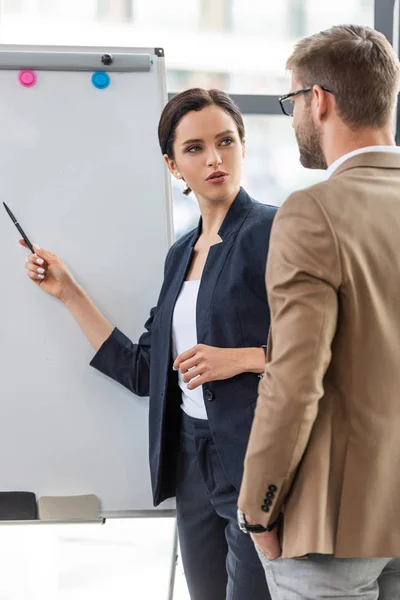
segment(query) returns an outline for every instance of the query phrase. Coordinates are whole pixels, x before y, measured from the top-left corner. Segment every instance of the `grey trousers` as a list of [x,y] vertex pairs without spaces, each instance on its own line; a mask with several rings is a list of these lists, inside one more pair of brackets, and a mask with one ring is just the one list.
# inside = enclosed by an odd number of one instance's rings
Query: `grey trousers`
[[267,577],[272,600],[319,600],[324,599],[357,600],[400,600],[400,558],[350,558],[344,559],[336,558],[331,555],[310,554],[308,559],[279,559],[269,562],[260,552],[259,555]]

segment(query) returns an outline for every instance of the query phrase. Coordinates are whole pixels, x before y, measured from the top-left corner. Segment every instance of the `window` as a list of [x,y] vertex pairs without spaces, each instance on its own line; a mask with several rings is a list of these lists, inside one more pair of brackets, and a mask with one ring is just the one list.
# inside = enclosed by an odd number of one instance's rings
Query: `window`
[[291,119],[278,115],[252,115],[245,118],[247,145],[247,152],[244,169],[243,185],[252,196],[259,201],[274,205],[280,206],[292,192],[322,180],[325,172],[305,169],[299,162],[299,153],[292,125]]
[[128,22],[132,21],[133,17],[133,0],[97,0],[97,17],[101,20]]
[[3,0],[2,5],[2,11],[6,14],[8,14],[19,13],[23,11],[25,7],[25,3],[24,0]]
[[298,38],[304,36],[306,31],[307,19],[307,14],[306,7],[305,3],[301,0],[289,0],[288,5],[287,17],[288,33],[289,38]]
[[[195,85],[223,87],[229,93],[263,94],[280,94],[286,92],[289,82],[284,70],[286,60],[297,37],[317,31],[339,22],[354,22],[373,25],[374,9],[373,0],[338,0],[328,3],[317,0],[282,0],[278,2],[261,2],[257,0],[165,0],[80,0],[15,0],[5,0],[3,18],[0,22],[0,31],[3,43],[21,43],[89,45],[107,44],[163,47],[165,51],[169,90],[176,92]],[[15,5],[19,7],[18,18],[10,13]],[[47,20],[51,16],[51,25]]]

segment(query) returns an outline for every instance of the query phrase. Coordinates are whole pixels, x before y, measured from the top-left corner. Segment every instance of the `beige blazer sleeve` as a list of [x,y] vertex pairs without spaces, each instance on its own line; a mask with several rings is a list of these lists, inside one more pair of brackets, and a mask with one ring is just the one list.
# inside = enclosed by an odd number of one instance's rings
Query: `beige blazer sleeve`
[[278,517],[309,439],[318,410],[318,404],[323,394],[323,379],[331,358],[331,344],[336,329],[338,306],[338,291],[342,278],[338,244],[328,218],[318,200],[308,192],[303,191],[292,194],[278,212],[272,229],[266,279],[271,315],[271,330],[265,374],[260,383],[257,406],[245,461],[245,468],[238,506],[251,518],[264,525],[270,524]]

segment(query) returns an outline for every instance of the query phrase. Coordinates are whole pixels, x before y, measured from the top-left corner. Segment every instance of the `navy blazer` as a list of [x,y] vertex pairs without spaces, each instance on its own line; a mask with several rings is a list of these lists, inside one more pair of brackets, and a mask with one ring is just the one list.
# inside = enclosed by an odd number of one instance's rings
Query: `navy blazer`
[[[202,224],[201,218],[198,228],[179,239],[171,248],[166,258],[164,280],[156,308],[152,309],[145,325],[146,330],[135,345],[116,327],[89,364],[140,396],[150,396],[149,425],[150,465],[154,504],[158,504],[167,498],[175,496],[176,459],[179,446],[181,392],[177,374],[172,368],[172,322],[174,307],[192,260],[195,244],[201,232]],[[270,319],[265,282],[266,263],[271,228],[277,208],[254,201],[242,188],[229,210],[218,233],[223,242],[210,247],[200,285],[197,303],[197,343],[218,347],[234,348],[257,347],[267,343]],[[243,373],[227,380],[209,382],[202,387],[211,433],[222,464],[231,483],[239,490],[243,471],[243,463],[256,404],[259,378],[256,373]]]

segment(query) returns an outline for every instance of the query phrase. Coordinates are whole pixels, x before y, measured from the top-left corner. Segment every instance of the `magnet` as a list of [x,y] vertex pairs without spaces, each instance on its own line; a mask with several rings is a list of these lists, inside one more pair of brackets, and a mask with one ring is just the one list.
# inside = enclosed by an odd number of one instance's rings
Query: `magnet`
[[35,72],[31,70],[20,70],[18,78],[20,83],[25,87],[30,87],[36,84],[37,80],[37,77]]
[[110,79],[109,75],[105,72],[101,71],[96,71],[92,76],[92,82],[94,86],[98,89],[104,89],[108,87],[110,83]]

